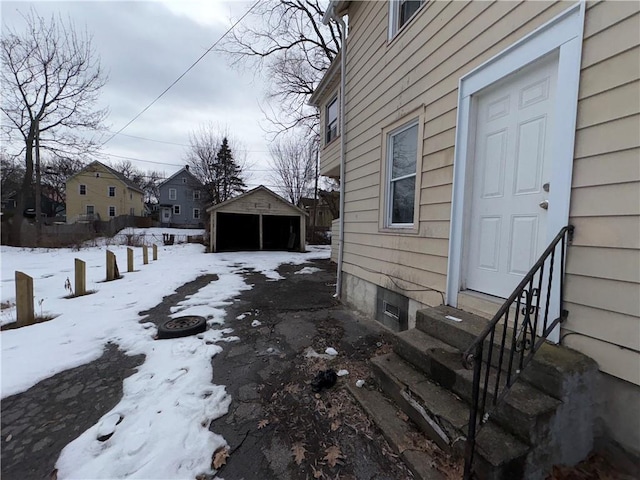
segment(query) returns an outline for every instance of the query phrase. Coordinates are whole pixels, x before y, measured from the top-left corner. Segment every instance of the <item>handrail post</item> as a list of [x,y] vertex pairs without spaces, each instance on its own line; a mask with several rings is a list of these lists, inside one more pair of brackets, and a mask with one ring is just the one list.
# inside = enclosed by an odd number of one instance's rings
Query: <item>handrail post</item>
[[475,451],[476,435],[479,395],[479,390],[483,357],[483,343],[479,343],[474,354],[474,368],[472,394],[472,402],[469,420],[465,455],[464,480],[471,480],[473,460]]
[[[568,313],[564,308],[564,281],[566,250],[573,237],[574,229],[572,225],[563,227],[491,320],[488,324],[463,353],[463,365],[469,369],[473,366],[472,402],[470,411],[465,453],[464,480],[471,480],[472,476],[477,433],[496,407],[507,394],[533,356],[557,325],[567,317]],[[501,336],[500,350],[494,389],[494,400],[491,407],[487,409],[486,398],[489,387],[489,378],[491,369],[496,328],[504,316],[504,329]],[[559,287],[560,315],[549,324],[549,303],[554,283],[554,266],[558,244],[560,245]],[[500,389],[500,382],[503,365],[503,359],[509,342],[506,336],[510,310],[515,304],[515,312],[511,336],[509,357],[504,388]],[[484,360],[483,349],[488,336],[489,350],[484,385],[484,393],[481,406],[481,379]],[[540,319],[542,305],[543,283],[547,284],[545,300],[544,318]],[[541,319],[543,327],[539,340],[536,339],[538,326]],[[549,260],[548,276],[545,283],[545,264]],[[536,283],[536,275],[540,275]]]

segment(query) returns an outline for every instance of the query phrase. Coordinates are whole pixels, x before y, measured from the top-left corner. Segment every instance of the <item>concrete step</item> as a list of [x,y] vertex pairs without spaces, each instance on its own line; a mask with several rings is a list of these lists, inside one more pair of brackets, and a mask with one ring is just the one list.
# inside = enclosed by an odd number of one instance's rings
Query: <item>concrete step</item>
[[[460,352],[453,347],[420,331],[401,332],[397,337],[395,352],[406,361],[414,365],[434,382],[462,398],[466,403],[471,403],[472,399],[473,371],[463,367]],[[502,403],[490,414],[494,421],[529,445],[535,445],[545,438],[548,431],[548,424],[561,402],[545,394],[525,382],[519,382],[512,386],[511,390]],[[492,371],[489,378],[489,392],[492,393],[496,382],[496,374]],[[500,384],[504,384],[503,377]]]
[[[578,352],[561,346],[544,343],[523,372],[521,379],[531,384],[541,391],[559,400],[565,400],[576,391],[576,378],[583,377],[591,379],[597,375],[598,369],[597,363],[590,358]],[[485,328],[489,320],[482,317],[447,306],[439,306],[418,311],[416,315],[416,329],[421,331],[452,346],[461,351],[465,350]],[[503,369],[507,367],[510,353],[510,342],[507,341],[505,357],[503,364]],[[498,344],[501,338],[502,329],[495,335],[494,344]],[[491,360],[493,365],[498,365],[498,356],[496,351]],[[508,328],[506,337],[511,339],[512,329]],[[462,321],[456,321],[445,318],[450,315]]]
[[410,425],[399,417],[397,408],[384,397],[379,391],[360,388],[348,383],[347,388],[355,399],[360,403],[383,433],[389,444],[405,463],[417,480],[442,480],[446,478],[434,466],[434,459],[424,451],[408,449],[407,445],[411,445],[410,436],[413,430]]
[[[373,371],[384,393],[388,396],[440,447],[459,457],[463,456],[468,423],[469,409],[466,403],[448,390],[429,381],[424,374],[406,362],[394,353],[372,358]],[[529,447],[514,436],[502,429],[492,422],[488,422],[477,436],[476,470],[482,479],[505,479],[521,478]]]

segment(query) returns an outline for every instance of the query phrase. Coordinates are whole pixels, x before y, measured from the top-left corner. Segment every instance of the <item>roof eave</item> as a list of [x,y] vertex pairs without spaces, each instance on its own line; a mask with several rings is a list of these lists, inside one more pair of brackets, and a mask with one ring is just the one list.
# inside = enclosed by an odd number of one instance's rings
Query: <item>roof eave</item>
[[316,107],[320,107],[320,99],[331,85],[333,80],[340,75],[341,69],[341,60],[340,62],[341,52],[338,53],[332,62],[309,99],[307,103],[312,106]]

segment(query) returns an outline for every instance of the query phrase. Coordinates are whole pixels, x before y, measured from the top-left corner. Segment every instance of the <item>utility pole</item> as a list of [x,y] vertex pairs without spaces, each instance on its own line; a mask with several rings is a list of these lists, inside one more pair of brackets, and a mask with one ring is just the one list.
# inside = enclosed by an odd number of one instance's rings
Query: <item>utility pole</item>
[[35,171],[36,175],[35,196],[35,208],[36,242],[36,246],[40,246],[41,240],[42,224],[41,213],[41,179],[39,137],[40,132],[39,127],[39,119],[35,119]]

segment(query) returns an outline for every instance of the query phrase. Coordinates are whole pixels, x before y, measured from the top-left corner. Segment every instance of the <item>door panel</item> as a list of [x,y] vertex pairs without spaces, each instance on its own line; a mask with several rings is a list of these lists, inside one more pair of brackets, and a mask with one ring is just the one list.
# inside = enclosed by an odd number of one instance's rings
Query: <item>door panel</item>
[[508,296],[534,263],[545,247],[547,210],[540,207],[540,203],[549,198],[543,188],[544,183],[549,182],[551,136],[553,124],[558,57],[554,56],[540,61],[504,79],[475,96],[475,145],[470,209],[465,278],[465,288],[504,298]]

